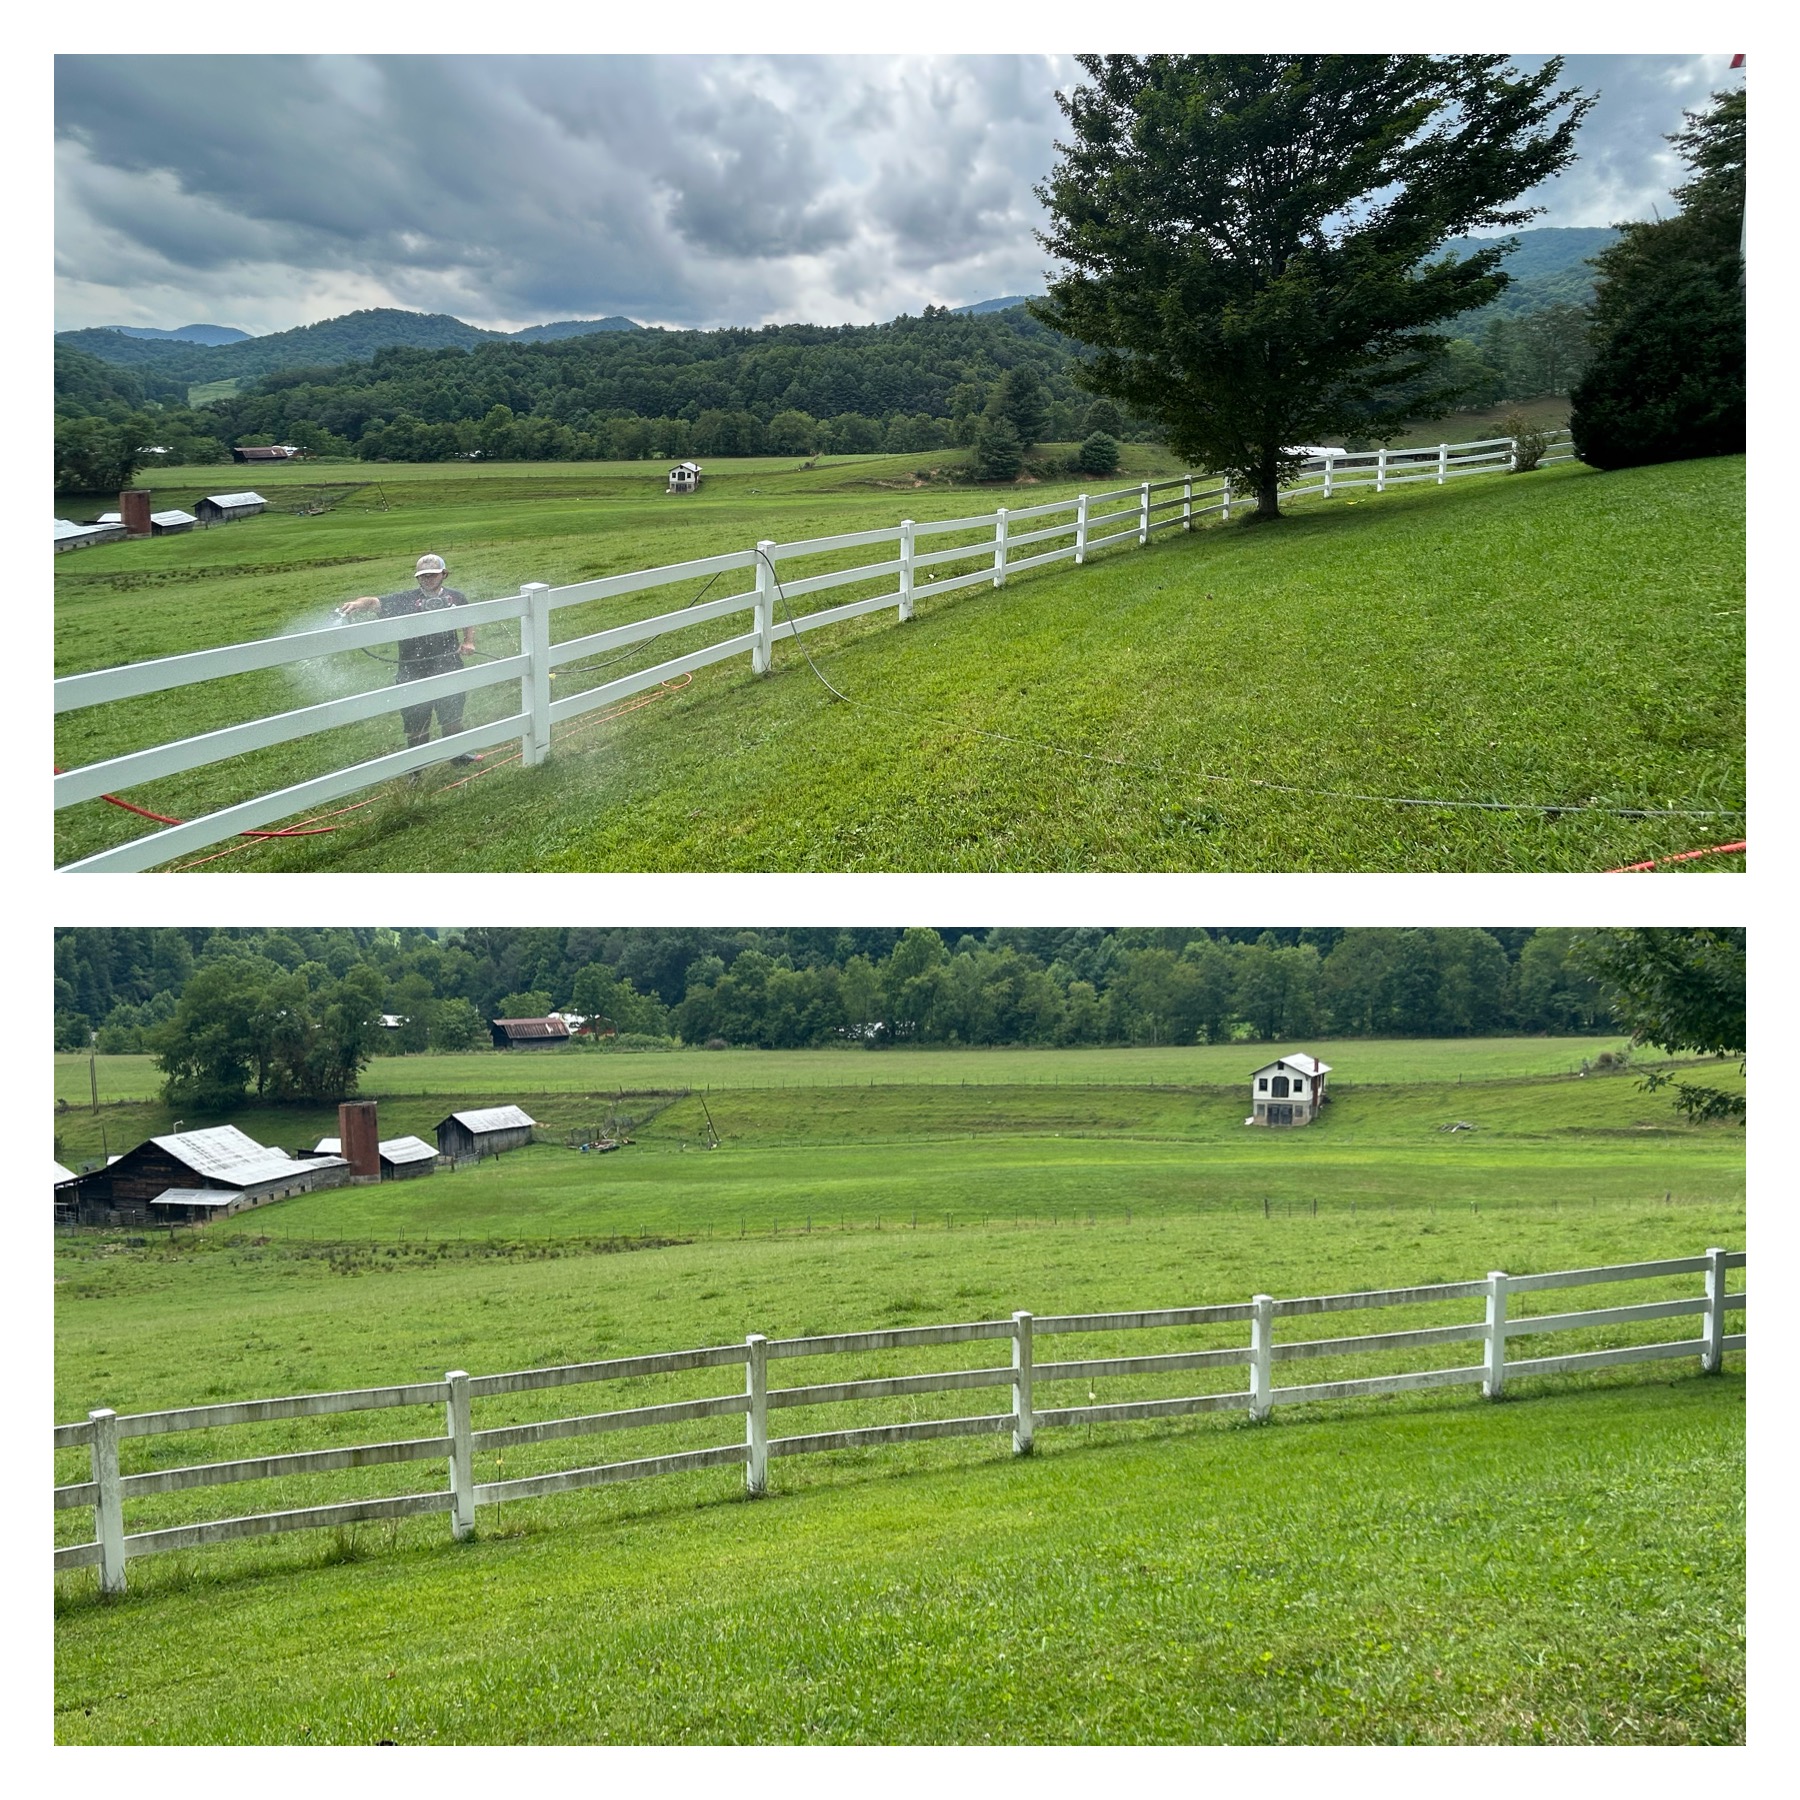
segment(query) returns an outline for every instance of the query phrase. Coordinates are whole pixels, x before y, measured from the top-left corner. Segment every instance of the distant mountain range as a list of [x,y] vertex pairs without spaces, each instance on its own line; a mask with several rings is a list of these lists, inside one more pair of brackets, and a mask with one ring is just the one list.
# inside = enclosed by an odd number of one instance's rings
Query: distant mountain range
[[[505,341],[538,342],[645,329],[625,316],[550,322],[503,333],[475,327],[449,315],[383,308],[362,310],[282,332],[254,336],[228,326],[193,324],[169,330],[139,327],[97,327],[56,333],[56,341],[142,376],[189,384],[250,380],[289,368],[326,367],[367,360],[379,349],[401,345],[427,349],[464,348]],[[1585,261],[1617,237],[1611,228],[1547,228],[1523,232],[1505,265],[1514,282],[1494,305],[1456,321],[1457,330],[1470,331],[1490,316],[1510,316],[1559,302],[1582,303],[1591,295],[1592,277]],[[987,299],[953,309],[959,315],[983,315],[1021,307],[1030,296],[1012,295]],[[1495,239],[1454,239],[1448,247],[1465,253]]]
[[[1502,297],[1478,313],[1466,314],[1463,323],[1496,314],[1509,316],[1561,302],[1581,304],[1592,295],[1592,276],[1586,261],[1613,242],[1619,234],[1612,227],[1564,228],[1549,227],[1515,233],[1519,243],[1502,264],[1512,281]],[[983,314],[1010,309],[1042,296],[1013,295],[993,298],[950,309],[957,314]],[[1444,248],[1464,255],[1499,241],[1498,237],[1450,239]]]
[[125,336],[145,340],[170,341],[215,346],[244,340],[252,335],[237,328],[208,324],[192,324],[171,330],[126,326],[99,327],[94,329],[115,331]]
[[291,367],[330,366],[369,358],[378,349],[398,344],[426,348],[471,348],[482,343],[560,339],[595,333],[642,330],[632,319],[620,317],[584,321],[570,320],[530,326],[511,333],[484,330],[450,316],[383,308],[363,310],[281,332],[254,337],[227,327],[199,325],[166,332],[133,327],[97,327],[56,333],[56,341],[118,366],[192,384],[256,377]]

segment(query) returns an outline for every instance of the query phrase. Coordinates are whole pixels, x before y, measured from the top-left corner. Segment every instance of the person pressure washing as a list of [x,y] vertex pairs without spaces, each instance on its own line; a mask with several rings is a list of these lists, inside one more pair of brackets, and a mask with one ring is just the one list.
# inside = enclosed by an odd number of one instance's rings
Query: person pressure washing
[[[445,559],[433,553],[419,557],[415,569],[416,587],[382,596],[365,596],[346,602],[336,610],[346,619],[372,612],[383,619],[435,612],[468,604],[466,594],[446,585]],[[458,671],[463,667],[462,656],[475,650],[472,627],[428,632],[399,641],[396,679],[401,683]],[[442,739],[462,732],[465,695],[459,692],[399,710],[408,747],[416,747],[429,742],[432,713],[436,712]],[[479,762],[479,754],[466,753],[450,759],[459,765]]]

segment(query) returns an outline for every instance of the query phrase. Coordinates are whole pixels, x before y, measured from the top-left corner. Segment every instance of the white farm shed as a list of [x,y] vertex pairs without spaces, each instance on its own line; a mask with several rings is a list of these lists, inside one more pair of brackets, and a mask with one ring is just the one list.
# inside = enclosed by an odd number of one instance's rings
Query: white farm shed
[[1253,1115],[1244,1122],[1248,1125],[1282,1127],[1306,1125],[1314,1121],[1327,1099],[1326,1080],[1331,1068],[1305,1052],[1289,1054],[1255,1071],[1252,1076]]
[[683,461],[669,470],[667,493],[691,493],[697,489],[703,471],[701,466],[690,461]]

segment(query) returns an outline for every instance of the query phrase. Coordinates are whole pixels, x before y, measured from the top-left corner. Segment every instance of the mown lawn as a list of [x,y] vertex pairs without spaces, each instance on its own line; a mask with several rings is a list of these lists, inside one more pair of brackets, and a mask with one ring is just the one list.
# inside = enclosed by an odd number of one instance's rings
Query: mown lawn
[[[775,1460],[769,1501],[748,1505],[728,1469],[484,1509],[476,1542],[454,1547],[440,1519],[134,1561],[127,1597],[101,1605],[85,1573],[58,1581],[56,1730],[60,1742],[1733,1742],[1743,1728],[1743,1385],[1737,1357],[1724,1380],[1700,1380],[1687,1363],[1518,1382],[1500,1407],[1466,1392],[1283,1409],[1260,1431],[1202,1421],[1044,1430],[1030,1460],[987,1438]],[[1560,1208],[1496,1205],[1231,1212],[1202,1206],[1055,1230],[1003,1226],[692,1242],[608,1256],[495,1241],[477,1255],[311,1252],[298,1239],[136,1249],[90,1241],[59,1256],[57,1418],[79,1417],[102,1397],[120,1410],[505,1368],[742,1338],[1050,1311],[1199,1303],[1673,1255],[1742,1240],[1742,1200],[1655,1198]],[[440,1430],[421,1410],[129,1442],[126,1469]],[[426,1464],[133,1502],[127,1528],[436,1485]],[[726,1421],[480,1456],[479,1480],[731,1439]],[[477,1404],[477,1426],[731,1389],[730,1370]],[[779,1364],[779,1384],[995,1361],[993,1345]],[[1004,1409],[1002,1390],[886,1403],[883,1418]],[[1069,1355],[1178,1348],[1175,1332],[1067,1341]],[[1449,1323],[1443,1305],[1354,1317],[1351,1328]],[[840,1407],[784,1411],[784,1431],[858,1423]],[[1371,1372],[1367,1357],[1307,1362],[1302,1379]],[[1144,1392],[1143,1377],[1087,1382],[1103,1402]],[[511,1206],[539,1191],[524,1155],[513,1160]],[[1652,1298],[1665,1284],[1589,1291],[1597,1299]],[[488,1187],[491,1225],[508,1228],[508,1194]],[[1039,1407],[1087,1396],[1044,1384]]]
[[[446,770],[337,819],[330,835],[236,850],[208,868],[688,870],[1597,869],[1742,837],[1743,464],[1723,459],[1602,475],[1568,464],[1532,475],[1299,503],[1282,527],[1209,529],[923,605],[911,626],[858,620],[806,640],[818,669],[785,644],[767,681],[733,663],[612,722],[573,722],[546,768],[498,765],[450,789]],[[477,593],[505,591],[526,575],[561,581],[781,537],[977,511],[993,493],[925,487],[878,459],[867,471],[737,472],[688,505],[587,475],[588,491],[526,504],[527,480],[414,481],[418,510],[371,516],[261,569],[212,540],[260,527],[82,553],[58,600],[59,666],[90,666],[317,620],[337,598],[399,581],[394,562],[430,537]],[[377,725],[149,786],[131,798],[181,816],[393,741],[392,726]],[[358,677],[319,674],[304,694],[270,674],[186,695],[163,735],[379,680],[374,662]],[[68,724],[58,754],[79,761],[155,738],[148,710],[112,707]],[[98,803],[63,815],[59,858],[97,848],[141,827]],[[1716,818],[1617,819],[1603,808],[1679,808]],[[1494,811],[1398,802],[1491,801],[1570,811]],[[470,718],[498,717],[512,702],[492,688]],[[567,631],[639,616],[612,604]],[[267,536],[326,526],[329,519],[270,521]],[[217,582],[192,583],[200,554],[218,560]],[[681,633],[645,653],[645,662],[691,647]],[[162,563],[118,564],[127,552],[164,551]]]

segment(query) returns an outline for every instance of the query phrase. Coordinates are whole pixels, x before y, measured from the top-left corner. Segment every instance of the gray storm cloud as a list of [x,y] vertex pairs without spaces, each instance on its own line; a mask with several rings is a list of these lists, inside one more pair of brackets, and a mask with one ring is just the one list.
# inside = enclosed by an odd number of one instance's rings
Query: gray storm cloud
[[[1044,222],[1032,187],[1048,173],[1062,122],[1053,96],[1080,77],[1071,59],[1056,57],[211,57],[62,56],[56,60],[58,325],[220,322],[273,331],[357,306],[401,305],[507,328],[551,318],[625,313],[648,322],[691,325],[865,319],[1042,287],[1045,256],[1034,235]],[[1551,208],[1543,224],[1600,224],[1662,208],[1681,168],[1662,138],[1726,76],[1727,57],[1574,57],[1564,78],[1603,97],[1583,133],[1581,162],[1532,199]]]

